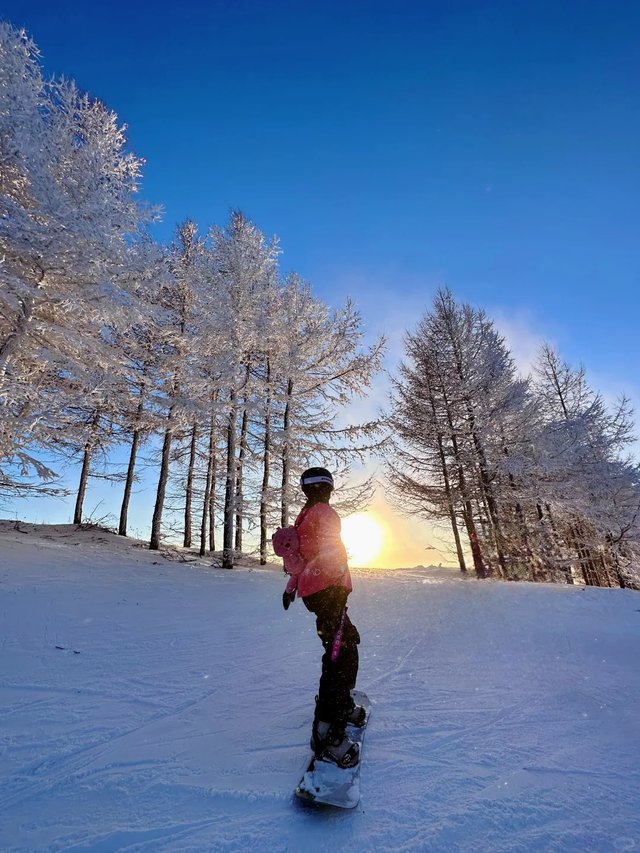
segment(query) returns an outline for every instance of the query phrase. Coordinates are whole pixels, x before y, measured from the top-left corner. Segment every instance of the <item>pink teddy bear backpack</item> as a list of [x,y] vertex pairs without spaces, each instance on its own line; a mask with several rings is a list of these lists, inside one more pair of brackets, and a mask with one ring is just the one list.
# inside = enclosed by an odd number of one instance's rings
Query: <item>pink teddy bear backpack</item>
[[299,549],[299,539],[297,531],[295,527],[286,527],[277,529],[272,536],[273,549],[276,555],[283,558],[285,572],[291,576],[286,588],[288,592],[292,592],[296,589],[298,577],[304,569],[305,564]]

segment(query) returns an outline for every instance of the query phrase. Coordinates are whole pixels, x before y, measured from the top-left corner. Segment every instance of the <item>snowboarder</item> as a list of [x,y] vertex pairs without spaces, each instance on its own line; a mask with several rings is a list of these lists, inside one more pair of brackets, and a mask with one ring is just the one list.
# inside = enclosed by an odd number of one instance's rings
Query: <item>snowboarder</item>
[[364,726],[367,716],[365,708],[354,703],[351,693],[355,686],[359,663],[358,646],[361,637],[347,614],[347,598],[352,589],[346,551],[340,535],[340,518],[329,502],[334,486],[332,474],[323,467],[312,467],[303,473],[300,483],[307,500],[295,522],[299,551],[303,566],[302,571],[291,578],[283,595],[283,605],[286,610],[295,598],[296,590],[308,610],[316,615],[316,628],[324,649],[320,682],[311,737],[311,747],[317,757],[344,767],[355,766],[359,760],[359,746],[347,734],[346,725]]

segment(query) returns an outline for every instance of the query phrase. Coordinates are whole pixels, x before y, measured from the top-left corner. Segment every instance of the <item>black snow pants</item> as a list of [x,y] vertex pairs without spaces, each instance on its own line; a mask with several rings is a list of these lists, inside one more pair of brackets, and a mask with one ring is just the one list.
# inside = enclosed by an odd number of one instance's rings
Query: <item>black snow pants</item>
[[[360,641],[359,634],[346,612],[346,604],[348,593],[342,586],[332,586],[303,598],[303,601],[308,610],[315,614],[317,632],[325,650],[322,659],[322,670],[316,707],[316,719],[340,725],[344,724],[353,707],[350,691],[355,687],[359,662],[358,645]],[[343,612],[345,613],[341,646],[336,660],[332,661],[332,648],[336,634],[339,629]]]

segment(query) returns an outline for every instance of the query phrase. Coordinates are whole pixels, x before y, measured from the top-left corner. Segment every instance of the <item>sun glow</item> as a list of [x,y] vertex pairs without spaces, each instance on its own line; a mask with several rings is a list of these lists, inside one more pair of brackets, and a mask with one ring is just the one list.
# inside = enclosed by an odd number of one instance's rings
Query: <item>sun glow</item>
[[345,518],[342,523],[342,537],[351,565],[359,567],[368,567],[369,563],[379,554],[383,544],[383,529],[373,516],[363,513],[356,513]]

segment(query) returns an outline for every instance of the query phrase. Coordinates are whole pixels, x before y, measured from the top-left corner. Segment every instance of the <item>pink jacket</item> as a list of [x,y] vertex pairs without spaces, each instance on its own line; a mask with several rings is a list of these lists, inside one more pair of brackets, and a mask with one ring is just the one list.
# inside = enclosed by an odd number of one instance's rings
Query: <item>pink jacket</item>
[[301,598],[320,591],[330,586],[340,584],[350,592],[352,588],[346,551],[340,535],[341,525],[340,518],[334,509],[328,504],[320,502],[307,509],[302,510],[294,523],[299,539],[299,550],[304,562],[304,568],[297,578],[297,592]]

